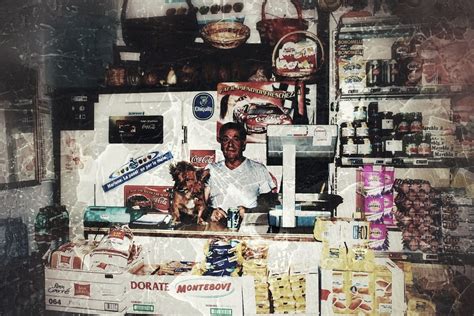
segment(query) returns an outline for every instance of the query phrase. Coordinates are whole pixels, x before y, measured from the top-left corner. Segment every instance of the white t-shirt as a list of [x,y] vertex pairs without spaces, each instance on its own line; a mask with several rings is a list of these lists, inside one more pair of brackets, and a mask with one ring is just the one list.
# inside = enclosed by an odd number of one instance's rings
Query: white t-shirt
[[210,164],[206,167],[210,172],[208,184],[210,191],[209,199],[212,207],[215,208],[219,207],[225,211],[231,207],[243,206],[247,208],[252,208],[257,206],[257,197],[261,194],[269,193],[275,186],[269,172],[263,164],[246,158],[242,164],[235,169],[231,170],[226,166],[224,161]]

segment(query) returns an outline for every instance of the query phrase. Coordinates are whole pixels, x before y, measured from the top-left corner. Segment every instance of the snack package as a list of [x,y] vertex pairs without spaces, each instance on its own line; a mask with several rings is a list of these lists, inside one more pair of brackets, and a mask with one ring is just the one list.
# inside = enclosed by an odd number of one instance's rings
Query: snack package
[[375,314],[382,316],[388,316],[392,315],[392,273],[384,266],[376,266],[375,273],[375,280],[374,284],[375,288]]
[[357,186],[357,192],[365,196],[381,195],[385,188],[385,183],[384,168],[381,166],[370,165],[366,165],[357,170],[356,176]]
[[124,225],[125,226],[115,226],[110,228],[108,235],[104,236],[97,247],[92,251],[90,255],[92,266],[104,270],[105,266],[113,267],[113,266],[124,269],[132,262],[140,257],[142,248],[133,242],[133,234],[128,226]]
[[365,314],[369,314],[373,312],[374,308],[374,301],[373,297],[374,293],[373,278],[373,274],[366,272],[350,272],[350,303],[348,308],[350,313],[360,314],[359,313]]
[[325,243],[323,246],[323,255],[321,263],[321,267],[325,269],[346,270],[348,265],[347,264],[347,249],[344,247],[332,247]]
[[342,271],[332,271],[332,283],[331,287],[332,299],[332,308],[334,313],[338,314],[347,313],[349,305],[349,295],[347,287],[348,281],[348,275],[347,277],[348,272]]
[[368,196],[364,198],[364,215],[366,220],[372,222],[381,221],[383,216],[385,212],[385,203],[384,196],[380,195],[375,195],[377,196]]
[[375,250],[388,250],[389,246],[388,235],[388,231],[385,225],[385,224],[370,223],[370,233],[369,248]]
[[372,272],[374,269],[375,262],[374,264],[375,256],[374,251],[370,249],[361,247],[354,248],[350,248],[348,254],[348,269],[354,271],[359,271]]

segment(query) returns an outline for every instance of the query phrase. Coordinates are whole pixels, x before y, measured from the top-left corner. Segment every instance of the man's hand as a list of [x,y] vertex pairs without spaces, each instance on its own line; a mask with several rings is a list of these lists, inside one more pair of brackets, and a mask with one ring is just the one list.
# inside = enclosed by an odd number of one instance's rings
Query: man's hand
[[217,209],[214,209],[210,217],[211,221],[218,222],[226,218],[227,216],[226,212],[220,208],[215,208]]

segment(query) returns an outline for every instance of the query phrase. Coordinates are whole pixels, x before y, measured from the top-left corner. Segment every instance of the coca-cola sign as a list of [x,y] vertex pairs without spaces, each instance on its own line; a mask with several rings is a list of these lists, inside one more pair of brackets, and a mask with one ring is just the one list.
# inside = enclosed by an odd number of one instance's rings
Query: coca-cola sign
[[209,164],[215,162],[215,156],[216,158],[215,150],[190,150],[190,160],[191,164],[197,167],[202,168],[207,167],[205,166]]
[[171,188],[170,186],[150,186],[130,185],[126,185],[124,189],[124,198],[126,207],[145,209],[144,210],[155,212],[168,213],[170,208],[170,194],[169,192]]

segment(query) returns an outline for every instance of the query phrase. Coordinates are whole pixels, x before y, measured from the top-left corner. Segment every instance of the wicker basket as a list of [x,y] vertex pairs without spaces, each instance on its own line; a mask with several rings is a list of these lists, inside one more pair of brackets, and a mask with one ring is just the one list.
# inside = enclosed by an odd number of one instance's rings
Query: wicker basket
[[201,36],[205,42],[209,44],[214,47],[221,49],[232,49],[237,47],[246,42],[250,35],[250,29],[245,25],[241,23],[237,22],[232,22],[220,21],[207,24],[201,30]]
[[[306,31],[296,31],[287,34],[278,41],[273,50],[272,59],[273,72],[277,76],[284,79],[289,79],[310,80],[314,79],[315,75],[319,70],[324,62],[324,51],[322,43],[316,34]],[[300,42],[298,44],[291,40],[296,34],[312,41],[313,43],[306,41],[306,47],[300,47],[296,49],[288,49],[289,53],[282,52],[289,60],[280,61],[278,56],[281,49],[285,49],[285,44],[301,45]],[[304,51],[308,53],[312,51],[314,55],[309,54],[305,56]],[[291,60],[293,54],[293,57],[299,56],[299,60],[295,59]],[[292,67],[288,66],[292,63],[294,63]]]

